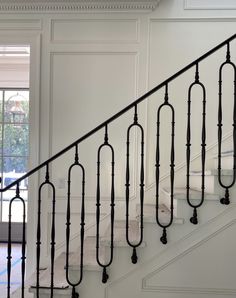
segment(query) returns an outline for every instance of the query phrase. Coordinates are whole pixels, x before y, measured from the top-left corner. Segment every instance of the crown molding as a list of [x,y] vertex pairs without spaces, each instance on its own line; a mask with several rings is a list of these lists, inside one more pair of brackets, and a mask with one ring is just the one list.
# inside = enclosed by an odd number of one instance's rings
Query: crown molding
[[138,11],[143,12],[152,11],[156,9],[158,5],[161,0],[154,0],[150,1],[146,0],[118,0],[67,0],[11,0],[0,0],[0,12],[16,12],[20,13],[31,12],[35,13],[48,12],[67,12],[92,11]]

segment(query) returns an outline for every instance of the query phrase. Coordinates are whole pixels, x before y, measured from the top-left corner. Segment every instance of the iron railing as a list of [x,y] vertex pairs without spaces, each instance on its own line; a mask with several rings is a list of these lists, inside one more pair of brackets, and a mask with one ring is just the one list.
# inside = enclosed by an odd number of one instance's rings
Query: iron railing
[[[226,61],[220,66],[219,75],[219,98],[218,121],[218,173],[219,183],[225,190],[225,196],[221,201],[222,204],[229,204],[229,190],[235,184],[236,174],[236,67],[230,58],[230,42],[236,38],[236,34],[233,35],[161,83],[108,119],[72,143],[68,146],[21,177],[14,182],[1,189],[0,192],[4,192],[16,186],[16,196],[10,201],[9,218],[9,232],[7,264],[8,273],[7,298],[11,297],[11,249],[12,245],[11,238],[11,206],[15,199],[21,200],[24,207],[23,222],[22,257],[21,276],[22,274],[22,288],[21,297],[24,297],[25,287],[25,247],[26,243],[25,232],[25,208],[24,201],[20,196],[19,184],[22,180],[26,179],[43,168],[46,170],[45,181],[41,183],[38,193],[38,206],[36,254],[36,296],[40,297],[40,278],[39,274],[40,268],[41,244],[41,216],[42,190],[46,185],[52,189],[52,212],[51,235],[51,258],[50,297],[54,296],[55,231],[56,227],[55,221],[56,193],[55,187],[49,176],[49,165],[55,160],[70,150],[75,148],[75,159],[73,164],[69,167],[68,176],[67,208],[66,223],[66,269],[65,273],[67,282],[72,288],[72,298],[79,297],[76,288],[82,282],[83,276],[84,234],[85,218],[86,214],[85,205],[85,169],[79,161],[78,150],[78,145],[102,129],[105,129],[104,143],[98,148],[97,157],[97,182],[96,205],[96,258],[98,265],[103,268],[102,282],[106,283],[108,279],[107,268],[112,264],[114,249],[114,225],[115,203],[115,191],[114,187],[115,175],[115,152],[108,140],[108,125],[130,110],[134,108],[134,121],[128,128],[127,132],[126,167],[126,181],[125,185],[126,189],[126,239],[129,246],[134,250],[131,259],[133,264],[137,262],[137,254],[136,249],[142,244],[143,238],[143,216],[144,194],[144,131],[142,127],[138,122],[137,108],[140,103],[162,88],[165,87],[165,94],[164,101],[159,107],[157,111],[156,163],[156,220],[158,225],[164,230],[161,239],[162,244],[167,244],[167,230],[173,222],[173,211],[175,164],[175,109],[169,100],[168,87],[170,83],[190,69],[196,66],[195,80],[190,86],[188,92],[187,133],[186,154],[187,172],[186,195],[187,202],[193,209],[193,217],[189,220],[194,224],[198,224],[197,209],[204,203],[205,173],[206,121],[206,93],[205,86],[200,82],[199,75],[199,66],[201,62],[224,46],[227,48]],[[229,65],[233,67],[234,73],[234,93],[233,128],[233,180],[229,185],[225,185],[221,179],[221,169],[222,121],[222,70],[225,65]],[[201,199],[199,204],[193,204],[190,200],[190,182],[189,177],[190,173],[191,121],[191,93],[192,89],[195,85],[199,85],[202,89],[203,96],[202,103],[201,161],[202,165]],[[160,159],[160,115],[163,107],[169,108],[171,112],[171,135],[170,158],[170,184],[171,188],[170,203],[170,216],[168,224],[162,224],[159,217]],[[130,196],[129,192],[130,184],[129,162],[130,150],[130,133],[132,128],[136,128],[141,133],[140,152],[141,150],[140,163],[139,195],[140,203],[140,236],[138,242],[134,243],[130,241],[129,232],[129,202]],[[73,167],[79,167],[82,174],[81,212],[80,225],[80,275],[77,282],[71,281],[69,275],[70,231],[71,219],[70,221],[71,209],[70,201],[71,199],[70,189],[72,172]],[[101,151],[104,147],[108,147],[111,152],[111,178],[110,201],[110,257],[108,263],[103,263],[100,258],[100,209],[101,205],[100,194],[100,157]]]

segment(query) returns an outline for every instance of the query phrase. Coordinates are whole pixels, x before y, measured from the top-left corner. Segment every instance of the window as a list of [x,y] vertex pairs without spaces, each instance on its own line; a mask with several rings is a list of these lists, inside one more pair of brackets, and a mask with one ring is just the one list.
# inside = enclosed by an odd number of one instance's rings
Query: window
[[[0,172],[2,178],[1,185],[2,188],[10,184],[27,172],[28,168],[29,146],[29,89],[20,89],[7,88],[5,89],[0,89]],[[6,192],[2,193],[0,199],[1,209],[0,222],[8,222],[9,204],[10,200],[15,196],[15,188]],[[22,222],[22,204],[20,201],[16,201],[12,206],[12,222]],[[25,200],[27,206],[28,190],[28,183],[26,179],[20,183],[20,196]]]

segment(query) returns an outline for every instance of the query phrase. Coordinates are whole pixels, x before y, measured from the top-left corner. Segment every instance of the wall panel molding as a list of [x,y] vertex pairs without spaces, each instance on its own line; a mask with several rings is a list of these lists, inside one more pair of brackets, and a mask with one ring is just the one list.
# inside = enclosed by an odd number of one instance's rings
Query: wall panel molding
[[[91,56],[95,55],[102,56],[111,56],[117,59],[120,57],[125,56],[129,57],[134,60],[134,67],[133,71],[134,81],[134,98],[136,98],[138,93],[137,71],[139,67],[139,53],[136,51],[102,51],[104,52],[96,51],[61,51],[59,52],[51,52],[50,55],[50,101],[49,99],[50,105],[50,111],[51,111],[49,135],[50,135],[49,141],[50,155],[51,157],[54,150],[54,143],[53,145],[54,139],[53,135],[54,129],[54,115],[55,97],[54,92],[55,88],[54,83],[54,77],[55,57],[72,56]],[[132,188],[130,191],[130,200],[134,200],[137,195],[137,190],[135,186],[134,188],[136,176],[136,166],[134,166],[132,170]],[[124,197],[116,194],[116,201],[124,202]],[[87,201],[93,201],[95,197],[91,196],[86,196]],[[111,199],[103,196],[101,200],[105,202]],[[63,195],[57,194],[57,198],[63,198]],[[135,154],[133,154],[133,164],[135,164],[134,160],[135,158]],[[137,143],[137,139],[133,142]]]
[[165,22],[235,22],[236,18],[236,17],[228,17],[230,18],[222,17],[205,17],[201,16],[199,17],[187,18],[183,17],[175,18],[151,18],[150,21],[150,26],[152,23]]
[[[0,30],[41,30],[42,28],[42,21],[38,19],[5,19],[1,18],[0,21]],[[1,1],[0,4],[0,13],[2,12],[1,5]]]
[[185,0],[184,3],[184,9],[187,10],[229,10],[236,9],[236,2],[233,0],[223,0],[225,1],[217,0]]
[[[142,290],[145,292],[177,293],[188,294],[193,294],[198,295],[202,294],[209,295],[220,295],[235,296],[236,292],[236,288],[216,287],[194,287],[190,285],[189,286],[153,285],[152,278],[156,276],[164,270],[168,269],[171,265],[176,263],[180,260],[188,256],[197,249],[201,247],[219,235],[227,231],[228,229],[233,228],[235,229],[236,220],[232,210],[228,209],[218,215],[207,223],[200,227],[196,230],[191,232],[181,240],[181,245],[177,251],[173,254],[171,258],[167,256],[164,257],[157,268],[153,271],[144,276],[142,280]],[[171,250],[176,249],[173,247],[168,250],[167,254],[171,255]],[[195,243],[191,243],[191,238],[195,236]],[[199,242],[199,235],[203,232],[203,238],[201,235],[201,239]],[[235,209],[236,205],[233,204],[232,208]]]
[[62,19],[64,20],[53,19],[51,22],[51,42],[58,43],[91,43],[95,44],[108,43],[139,43],[139,23],[138,19]]
[[0,12],[27,12],[25,11],[32,12],[60,12],[67,11],[65,12],[88,11],[92,11],[96,10],[101,11],[101,10],[110,11],[128,11],[132,10],[137,11],[151,11],[156,9],[160,1],[161,0],[144,1],[146,0],[131,0],[127,1],[123,0],[108,0],[104,1],[100,0],[92,0],[87,1],[83,0],[60,0],[62,1],[54,0],[49,0],[51,1],[43,0],[39,1],[35,0],[22,0],[18,1],[12,0],[4,1],[0,1]]

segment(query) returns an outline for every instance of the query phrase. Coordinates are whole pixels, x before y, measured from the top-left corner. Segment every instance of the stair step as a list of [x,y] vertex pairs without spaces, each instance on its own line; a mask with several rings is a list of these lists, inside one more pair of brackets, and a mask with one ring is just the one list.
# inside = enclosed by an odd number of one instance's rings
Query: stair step
[[[222,152],[221,155],[223,157],[233,156],[233,150],[231,149],[232,150],[227,150]],[[218,153],[217,153],[213,155],[214,160],[215,159],[218,159]]]
[[[65,253],[61,253],[55,260],[54,271],[54,288],[57,289],[66,289],[69,287],[67,282],[66,280],[64,266],[65,268]],[[40,272],[40,287],[42,288],[46,288],[50,287],[51,272],[50,268],[45,269],[47,270],[41,271]],[[36,283],[34,279],[34,281],[32,285],[31,283],[31,288],[35,288]]]
[[[66,297],[71,297],[71,288],[55,288],[54,286],[54,292],[53,290],[54,296],[55,297],[62,296],[63,298]],[[50,288],[46,287],[40,287],[39,290],[39,294],[42,295],[47,295],[46,297],[50,297]],[[34,294],[35,296],[36,294],[36,287],[33,286],[29,288],[29,292]],[[46,296],[42,296],[44,297]]]
[[[83,264],[84,270],[89,271],[99,271],[101,270],[96,260],[96,237],[94,236],[90,236],[85,238],[84,245],[84,255]],[[75,271],[79,270],[80,266],[80,252],[78,249],[78,252],[76,252],[70,253],[69,262],[70,270]],[[101,262],[105,262],[105,247],[100,241],[100,258]]]
[[[145,204],[144,209],[144,222],[151,223],[155,223],[156,221],[156,208],[155,204]],[[169,223],[170,215],[170,210],[163,204],[162,203],[159,207],[160,221],[162,224],[166,224]],[[182,218],[177,218],[175,217],[173,221],[174,224],[182,224],[184,223],[184,219]],[[140,205],[137,205],[137,215],[138,213],[139,215],[138,210],[140,209]],[[140,216],[138,215],[136,220],[140,220]]]
[[[229,150],[229,151],[222,152],[221,157],[221,167],[222,169],[231,170],[232,172],[233,166],[233,150]],[[218,166],[218,154],[214,155],[213,159],[214,161],[214,165],[217,170]]]
[[[186,188],[175,188],[174,191],[174,199],[179,200],[186,200]],[[192,189],[190,189],[190,199],[193,200],[197,200],[201,199],[201,191],[196,190]],[[213,194],[205,193],[204,196],[205,199],[208,200],[219,200],[220,196],[217,194]],[[169,188],[163,188],[162,191],[163,193],[169,197],[170,197],[171,193],[171,189]]]
[[[206,170],[205,172],[205,176],[218,176],[218,170],[216,169],[209,169],[211,170]],[[224,176],[232,176],[233,173],[232,170],[228,169],[222,169],[221,171],[221,175]],[[195,171],[191,171],[190,174],[192,176],[200,176],[202,175],[202,171],[201,170],[197,170]]]
[[[222,189],[220,186],[218,179],[218,170],[216,169],[212,169],[210,170],[206,170],[205,173],[205,192],[209,194],[222,194]],[[190,188],[196,190],[201,191],[202,181],[202,174],[200,170],[198,171],[191,171],[190,176],[191,174],[190,181]],[[233,171],[231,170],[222,169],[221,174],[222,181],[227,185],[232,183],[233,176]]]
[[[130,246],[127,244],[126,237],[126,221],[124,220],[118,220],[120,221],[116,221],[114,226],[115,230],[114,235],[114,246],[121,247],[125,247]],[[129,240],[133,243],[135,243],[139,242],[140,236],[140,228],[139,221],[136,220],[138,219],[130,219],[129,222]],[[110,229],[108,228],[105,234],[105,236],[102,240],[102,242],[105,246],[109,246],[110,244]],[[145,243],[144,242],[141,246],[142,247],[146,247]]]

